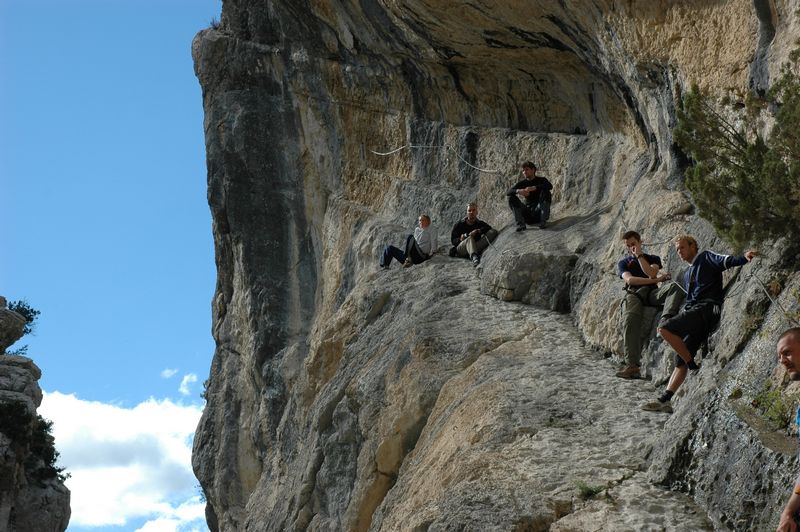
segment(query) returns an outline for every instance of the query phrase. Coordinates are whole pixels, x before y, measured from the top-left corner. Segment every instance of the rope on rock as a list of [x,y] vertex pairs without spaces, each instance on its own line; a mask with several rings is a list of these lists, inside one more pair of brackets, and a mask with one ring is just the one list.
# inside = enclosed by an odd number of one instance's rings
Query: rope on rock
[[372,153],[379,156],[389,156],[399,152],[405,149],[445,149],[453,152],[459,160],[468,166],[480,172],[492,174],[502,174],[501,170],[493,170],[480,168],[470,163],[461,156],[453,147],[446,145],[405,145],[387,152],[379,152],[372,150],[368,150]]
[[755,273],[751,271],[748,277],[755,278],[758,283],[764,292],[771,302],[777,306],[784,315],[786,317],[787,321],[797,326],[800,326],[800,323],[797,318],[792,317],[777,300],[773,298],[766,286]]

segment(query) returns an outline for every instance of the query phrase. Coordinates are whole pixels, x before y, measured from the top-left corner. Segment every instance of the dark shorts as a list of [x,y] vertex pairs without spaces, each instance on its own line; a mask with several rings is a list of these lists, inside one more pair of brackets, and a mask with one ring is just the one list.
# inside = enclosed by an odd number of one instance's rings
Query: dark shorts
[[[707,339],[709,335],[716,327],[719,321],[720,305],[710,303],[699,303],[683,309],[680,313],[664,322],[660,327],[682,338],[690,354],[694,357],[701,344]],[[676,354],[676,366],[681,366],[685,364],[682,358]]]

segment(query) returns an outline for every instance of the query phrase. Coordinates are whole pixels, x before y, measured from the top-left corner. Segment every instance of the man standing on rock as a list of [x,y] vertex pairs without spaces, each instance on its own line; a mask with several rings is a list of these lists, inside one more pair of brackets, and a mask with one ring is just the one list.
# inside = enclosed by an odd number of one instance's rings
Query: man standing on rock
[[[536,176],[537,168],[533,162],[527,161],[522,164],[522,175],[523,179],[510,188],[506,194],[517,225],[516,231],[524,231],[527,224],[538,224],[541,229],[545,228],[550,215],[551,195],[552,185],[546,177]],[[518,197],[523,196],[524,204]]]
[[[795,327],[787,330],[779,337],[777,345],[778,362],[784,366],[792,380],[800,380],[800,327]],[[800,511],[800,475],[795,481],[793,491],[782,513],[781,514],[777,532],[798,532],[797,516]]]
[[694,358],[700,346],[718,325],[724,296],[722,272],[730,268],[744,265],[757,256],[757,252],[750,250],[742,256],[721,255],[708,250],[698,253],[697,241],[691,236],[685,235],[677,238],[674,242],[676,251],[680,258],[691,265],[683,276],[684,288],[687,294],[685,306],[677,316],[662,318],[657,332],[676,351],[675,366],[666,390],[657,400],[644,404],[641,409],[651,411],[672,412],[671,399],[686,378],[688,370],[699,370]]
[[407,236],[405,247],[404,251],[392,245],[387,245],[384,249],[380,263],[381,268],[388,269],[393,258],[402,263],[404,267],[409,267],[414,264],[419,264],[430,258],[438,246],[436,233],[431,227],[431,221],[429,215],[423,214],[418,217],[418,226],[414,229],[414,233]]
[[684,292],[674,283],[663,284],[659,289],[656,284],[670,280],[669,273],[659,274],[662,264],[660,257],[643,253],[640,233],[634,231],[627,231],[622,238],[629,253],[627,257],[619,261],[617,267],[619,276],[624,280],[626,293],[624,301],[623,324],[624,349],[628,367],[616,373],[617,377],[628,379],[641,378],[640,363],[643,342],[650,334],[652,317],[646,320],[647,314],[647,307],[658,308],[664,305],[663,316],[670,317],[677,314],[684,299]]
[[451,241],[453,245],[449,253],[451,257],[458,256],[464,258],[470,258],[476,268],[480,263],[480,258],[481,254],[497,236],[498,232],[492,228],[489,224],[477,218],[477,204],[472,202],[467,205],[467,213],[466,218],[456,223],[451,234]]

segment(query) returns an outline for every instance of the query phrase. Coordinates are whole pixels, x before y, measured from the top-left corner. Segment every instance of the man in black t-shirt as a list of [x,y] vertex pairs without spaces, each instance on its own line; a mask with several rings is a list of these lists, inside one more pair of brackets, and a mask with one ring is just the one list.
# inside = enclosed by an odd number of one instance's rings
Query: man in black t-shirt
[[[677,314],[684,299],[684,292],[672,282],[658,288],[657,284],[670,280],[670,275],[666,273],[659,275],[662,264],[660,257],[643,253],[641,237],[637,231],[629,231],[622,235],[629,255],[618,262],[617,268],[619,276],[625,281],[624,319],[623,324],[624,349],[628,367],[617,373],[618,377],[628,379],[641,378],[640,363],[643,342],[651,333],[650,321],[658,308],[664,305],[663,318]],[[647,312],[648,307],[654,310]]]
[[451,233],[451,242],[453,246],[450,251],[450,257],[458,256],[471,259],[474,266],[478,266],[480,262],[480,255],[498,235],[498,232],[492,228],[489,224],[477,218],[477,204],[472,202],[467,205],[467,214],[465,218],[456,223]]
[[[527,224],[534,224],[538,223],[540,228],[544,229],[549,218],[552,198],[551,193],[553,186],[546,178],[536,175],[537,168],[533,162],[528,161],[522,164],[522,179],[507,191],[508,202],[513,212],[517,226],[517,231],[524,231]],[[519,195],[523,198],[524,202],[520,200]]]

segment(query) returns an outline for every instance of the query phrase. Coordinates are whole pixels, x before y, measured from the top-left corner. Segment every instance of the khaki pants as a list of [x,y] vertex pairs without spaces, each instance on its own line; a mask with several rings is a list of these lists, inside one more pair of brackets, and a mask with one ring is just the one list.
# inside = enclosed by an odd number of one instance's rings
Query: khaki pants
[[480,255],[498,235],[498,231],[492,229],[478,239],[469,237],[461,241],[456,248],[458,256],[468,258],[475,254]]
[[652,330],[652,321],[660,306],[664,305],[663,314],[674,316],[678,313],[685,298],[685,294],[681,288],[673,282],[669,282],[658,288],[654,285],[648,285],[629,289],[625,296],[624,305],[623,330],[625,355],[629,366],[639,366],[644,340],[648,338]]

